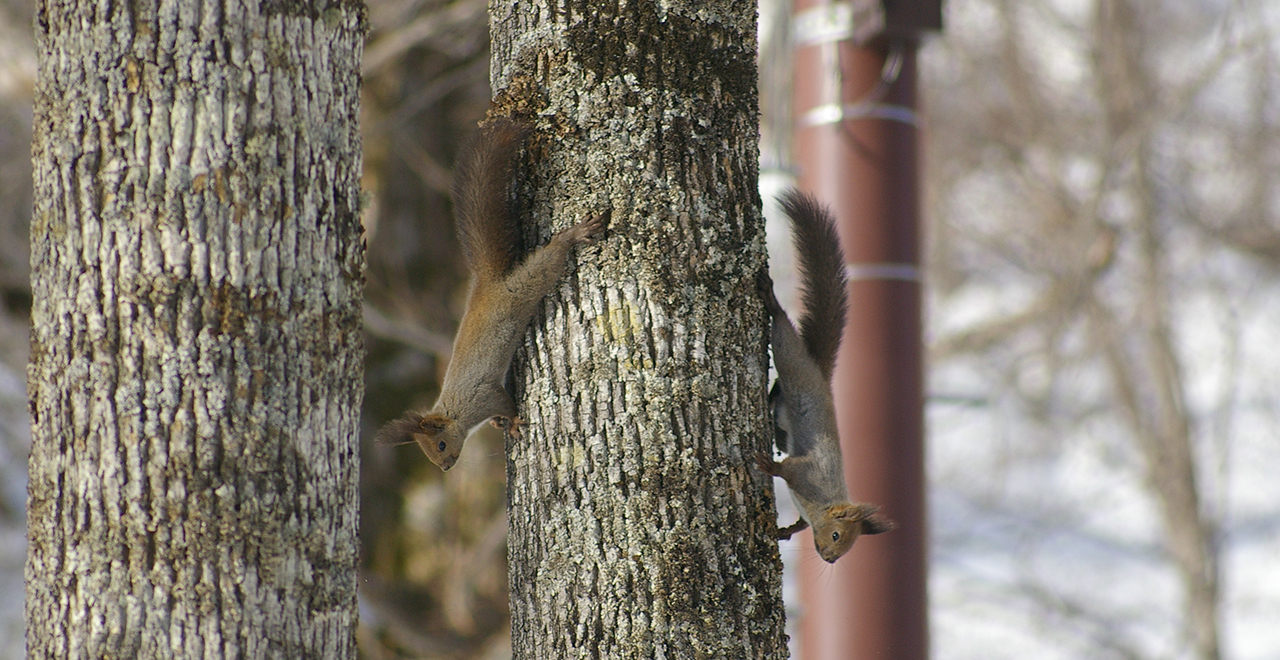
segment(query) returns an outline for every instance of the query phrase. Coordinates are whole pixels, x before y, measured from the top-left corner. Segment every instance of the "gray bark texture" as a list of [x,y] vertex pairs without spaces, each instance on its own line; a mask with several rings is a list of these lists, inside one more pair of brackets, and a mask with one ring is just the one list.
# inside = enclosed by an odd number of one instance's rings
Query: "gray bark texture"
[[26,611],[28,658],[351,658],[355,656],[358,438],[362,383],[361,291],[363,252],[359,214],[360,141],[357,121],[364,6],[355,0],[323,6],[293,2],[40,0],[36,21],[39,64],[34,117],[35,206],[31,231],[34,305],[29,387],[33,442],[30,464]]
[[527,243],[539,243],[590,213],[610,210],[609,228],[596,245],[578,248],[576,264],[531,326],[524,353],[517,354],[515,380],[527,423],[522,437],[508,441],[509,549],[513,652],[515,658],[779,658],[787,655],[772,481],[749,465],[754,452],[767,449],[772,437],[766,409],[766,320],[754,283],[766,255],[757,179],[756,3],[749,1],[606,2],[490,2],[495,113],[533,118],[536,129],[528,150],[528,177],[520,189]]

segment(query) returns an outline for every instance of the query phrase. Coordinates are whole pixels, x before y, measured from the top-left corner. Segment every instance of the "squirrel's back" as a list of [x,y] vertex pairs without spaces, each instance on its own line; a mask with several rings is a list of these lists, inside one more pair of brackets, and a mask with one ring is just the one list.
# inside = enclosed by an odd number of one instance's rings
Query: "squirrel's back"
[[496,118],[488,121],[465,149],[456,166],[453,189],[454,209],[459,240],[468,269],[480,280],[498,279],[511,269],[517,255],[520,236],[511,201],[513,172],[522,145],[529,131],[527,126],[506,118]]
[[818,364],[829,383],[847,318],[847,280],[844,257],[841,249],[832,213],[812,196],[790,188],[780,199],[781,206],[791,221],[802,286],[803,315],[799,318],[799,332],[809,354]]

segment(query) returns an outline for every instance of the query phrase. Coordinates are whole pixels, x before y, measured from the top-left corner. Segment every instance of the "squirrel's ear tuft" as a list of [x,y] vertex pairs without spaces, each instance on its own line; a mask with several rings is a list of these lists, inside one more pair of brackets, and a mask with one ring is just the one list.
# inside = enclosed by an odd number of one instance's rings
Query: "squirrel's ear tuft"
[[895,529],[897,525],[892,521],[878,514],[879,507],[865,503],[856,503],[854,504],[840,504],[831,506],[828,510],[828,514],[834,519],[850,521],[861,521],[861,534],[881,534]]
[[439,434],[449,425],[450,419],[444,415],[434,414],[429,414],[421,416],[417,416],[417,432],[426,434],[432,436]]
[[375,439],[375,444],[386,445],[397,445],[415,443],[413,433],[419,432],[419,426],[423,419],[422,415],[412,412],[408,412],[400,418],[387,423],[378,432]]
[[873,515],[863,521],[863,528],[862,533],[869,535],[880,534],[894,530],[898,526],[893,521],[878,515]]

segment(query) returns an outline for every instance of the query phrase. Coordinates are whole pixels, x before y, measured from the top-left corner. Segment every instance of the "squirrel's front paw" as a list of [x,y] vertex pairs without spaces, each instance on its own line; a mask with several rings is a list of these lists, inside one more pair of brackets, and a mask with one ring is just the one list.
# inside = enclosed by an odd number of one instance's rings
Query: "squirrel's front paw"
[[501,429],[504,433],[515,439],[522,439],[520,429],[525,423],[520,417],[509,418],[501,416],[496,416],[489,421],[495,427]]
[[762,452],[755,453],[755,462],[758,469],[762,472],[770,475],[777,476],[778,472],[779,464],[769,456]]
[[772,280],[767,270],[762,268],[757,275],[757,288],[765,307],[766,311],[772,316],[777,316],[782,310],[780,305],[777,300]]
[[775,535],[776,540],[789,540],[795,534],[809,527],[809,523],[804,518],[800,518],[797,522],[787,527],[777,529]]
[[578,242],[588,243],[593,242],[594,238],[605,230],[605,225],[611,214],[609,210],[605,210],[603,213],[595,214],[580,222],[572,229],[574,239]]

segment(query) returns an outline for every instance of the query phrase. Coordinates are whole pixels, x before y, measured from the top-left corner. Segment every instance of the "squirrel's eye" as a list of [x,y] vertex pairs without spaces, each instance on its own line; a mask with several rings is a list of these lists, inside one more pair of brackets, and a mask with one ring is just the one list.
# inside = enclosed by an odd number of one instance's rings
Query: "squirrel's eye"
[[840,537],[840,535],[838,531],[836,532],[832,532],[832,540],[834,541],[838,541]]
[[447,447],[446,442],[442,440],[438,444],[438,451],[443,452],[445,451]]

